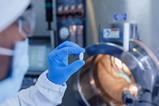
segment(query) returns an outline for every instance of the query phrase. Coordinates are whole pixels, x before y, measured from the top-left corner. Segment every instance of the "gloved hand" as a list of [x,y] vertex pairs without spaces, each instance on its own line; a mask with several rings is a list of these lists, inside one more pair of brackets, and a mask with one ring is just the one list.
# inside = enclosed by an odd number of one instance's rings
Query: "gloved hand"
[[68,64],[68,56],[72,54],[74,55],[78,55],[82,52],[86,52],[84,51],[86,50],[77,45],[71,42],[67,41],[63,43],[56,48],[49,54],[48,59],[48,74],[47,76],[49,80],[56,84],[60,84],[60,85],[66,82],[70,77],[72,75],[80,69],[85,63],[83,60],[77,60],[70,64]]

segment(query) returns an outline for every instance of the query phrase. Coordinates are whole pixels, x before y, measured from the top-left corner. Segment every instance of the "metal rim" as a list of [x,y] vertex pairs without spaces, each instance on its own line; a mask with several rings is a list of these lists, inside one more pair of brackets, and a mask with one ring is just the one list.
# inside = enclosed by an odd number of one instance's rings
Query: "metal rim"
[[147,48],[149,47],[142,42],[143,41],[137,40],[132,40],[130,41],[135,43],[145,50],[146,52],[151,58],[156,65],[158,69],[159,67],[159,59],[158,61],[157,57],[150,48]]

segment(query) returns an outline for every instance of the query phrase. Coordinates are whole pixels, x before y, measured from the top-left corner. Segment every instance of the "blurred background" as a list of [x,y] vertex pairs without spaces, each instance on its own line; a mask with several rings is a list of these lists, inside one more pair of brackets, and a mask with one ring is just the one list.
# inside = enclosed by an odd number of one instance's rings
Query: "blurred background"
[[[96,42],[96,39],[97,41],[99,35],[98,33],[98,29],[99,25],[109,25],[113,20],[113,15],[117,13],[127,13],[128,18],[127,20],[131,21],[135,21],[138,25],[139,30],[139,34],[141,37],[141,39],[145,41],[148,45],[157,47],[157,39],[152,39],[158,37],[158,30],[159,24],[158,19],[159,15],[157,11],[159,7],[157,5],[159,1],[155,0],[151,1],[152,0],[142,0],[138,1],[130,0],[129,1],[125,0],[110,0],[112,1],[106,0],[85,0],[86,4],[86,24],[87,22],[86,29],[86,34],[88,39],[87,40],[87,44],[90,44]],[[47,30],[47,24],[45,18],[45,5],[44,0],[37,0],[39,1],[33,0],[33,4],[34,4],[37,15],[36,19],[37,19],[35,32],[35,36],[49,36],[49,32]],[[55,21],[52,23],[54,28],[56,29],[56,18]],[[55,15],[57,13],[54,13],[54,17]],[[95,27],[97,29],[92,29]]]
[[[67,40],[73,41],[83,47],[86,47],[93,44],[100,42],[104,42],[108,41],[114,42],[118,42],[118,44],[122,46],[123,39],[124,33],[124,22],[129,22],[133,27],[132,32],[136,38],[140,38],[148,47],[158,55],[159,53],[158,41],[159,39],[159,12],[158,14],[159,5],[158,7],[159,1],[157,0],[33,0],[32,2],[35,9],[36,15],[36,26],[33,37],[29,38],[30,40],[30,67],[28,72],[24,80],[23,87],[24,88],[28,87],[36,82],[37,78],[39,74],[47,69],[47,56],[50,50],[51,50],[64,41]],[[62,106],[79,106],[75,99],[71,88],[67,90],[64,98]],[[107,34],[110,31],[115,35],[110,40]],[[70,79],[68,87],[72,86],[72,80]]]

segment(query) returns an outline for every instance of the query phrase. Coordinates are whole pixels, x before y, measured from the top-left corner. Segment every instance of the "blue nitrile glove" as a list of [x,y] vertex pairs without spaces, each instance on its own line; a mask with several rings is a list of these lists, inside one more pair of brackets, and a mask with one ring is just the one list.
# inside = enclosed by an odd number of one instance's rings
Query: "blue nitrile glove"
[[63,43],[56,48],[49,54],[48,59],[48,79],[54,83],[56,84],[60,84],[60,85],[66,82],[70,77],[72,75],[80,69],[85,63],[83,60],[77,60],[70,64],[68,64],[68,56],[72,54],[74,55],[78,55],[82,52],[86,52],[84,51],[86,50],[77,45],[71,42],[67,41]]

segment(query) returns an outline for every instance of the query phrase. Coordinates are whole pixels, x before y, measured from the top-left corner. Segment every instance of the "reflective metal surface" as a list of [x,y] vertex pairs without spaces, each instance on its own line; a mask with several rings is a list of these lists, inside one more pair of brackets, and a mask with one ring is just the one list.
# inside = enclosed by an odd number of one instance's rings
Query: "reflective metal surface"
[[150,104],[155,104],[157,103],[153,103],[152,96],[153,90],[155,85],[156,77],[157,73],[158,75],[158,61],[156,57],[150,49],[146,46],[140,41],[134,40],[130,42],[130,51],[128,52],[123,52],[121,48],[117,46],[113,45],[105,44],[98,44],[91,46],[88,47],[86,51],[87,54],[86,63],[82,70],[78,75],[77,88],[80,95],[82,99],[87,106],[121,106],[130,103],[134,106],[140,106],[144,104],[149,104],[149,106],[153,106]]

